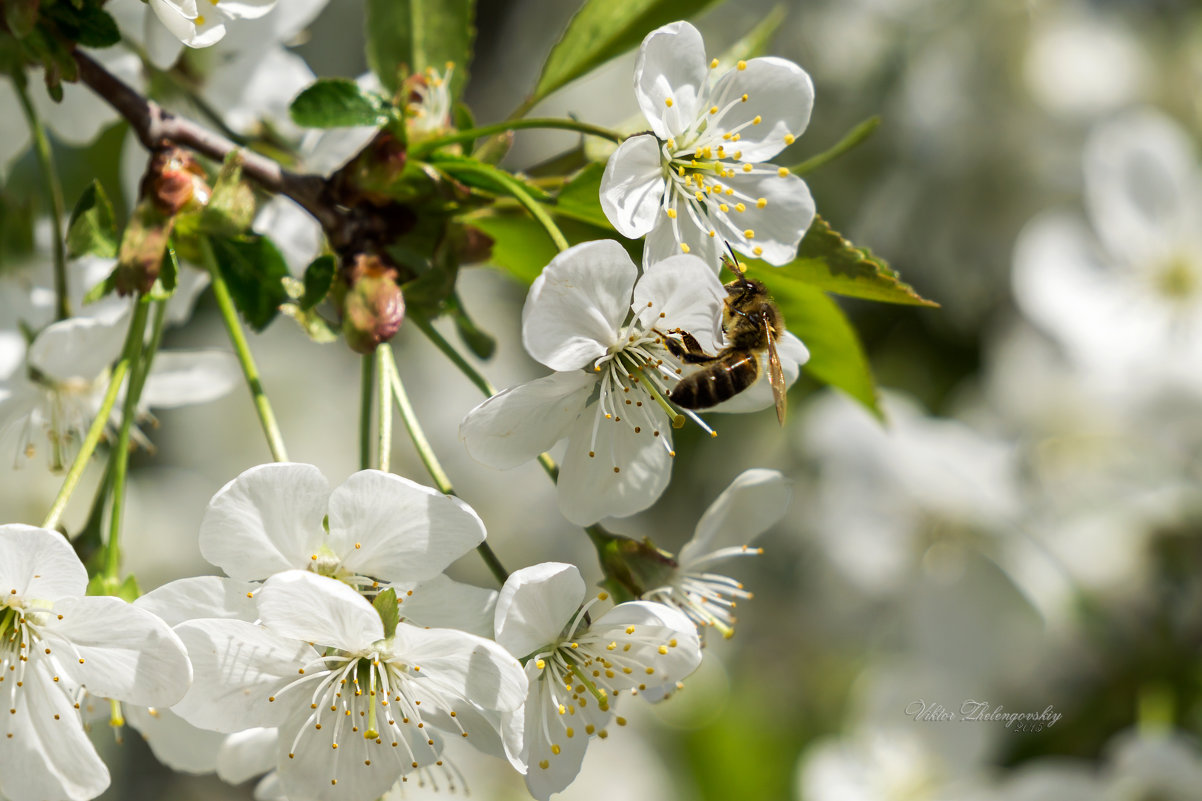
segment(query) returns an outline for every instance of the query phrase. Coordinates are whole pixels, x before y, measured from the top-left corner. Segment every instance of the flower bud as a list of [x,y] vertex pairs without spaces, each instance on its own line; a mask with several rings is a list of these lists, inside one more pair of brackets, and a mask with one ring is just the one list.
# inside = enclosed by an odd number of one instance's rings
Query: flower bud
[[349,266],[345,266],[336,291],[336,302],[341,312],[343,333],[349,346],[358,353],[372,353],[378,345],[394,336],[403,321],[405,305],[401,290],[396,280],[396,270],[374,255],[357,254]]
[[160,273],[162,262],[174,224],[174,216],[163,213],[158,203],[148,198],[143,198],[133,212],[122,237],[118,253],[118,264],[114,278],[116,291],[123,297],[133,293],[146,293],[150,291]]
[[648,539],[640,541],[605,531],[590,531],[589,533],[598,551],[599,558],[606,576],[606,584],[617,600],[639,598],[648,591],[669,583],[678,564],[672,555],[658,548]]
[[171,216],[183,211],[202,207],[208,200],[211,194],[204,171],[196,160],[185,150],[174,146],[157,149],[152,156],[140,187],[141,196],[152,200],[163,214]]

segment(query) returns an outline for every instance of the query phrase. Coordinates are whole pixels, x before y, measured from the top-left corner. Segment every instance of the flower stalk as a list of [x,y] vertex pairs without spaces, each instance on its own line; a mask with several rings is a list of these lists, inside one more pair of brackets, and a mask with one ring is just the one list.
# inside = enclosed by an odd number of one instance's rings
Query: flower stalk
[[624,140],[624,135],[614,130],[570,119],[552,118],[528,118],[512,120],[460,131],[426,142],[413,149],[413,158],[419,158],[439,148],[454,144],[474,142],[479,139],[506,132],[523,129],[555,129],[571,131],[606,139],[618,143]]
[[64,320],[71,316],[68,292],[64,229],[65,207],[62,191],[49,140],[44,127],[29,96],[26,77],[21,66],[14,68],[11,78],[23,111],[27,119],[34,145],[34,149],[49,201],[53,233],[52,240],[54,264],[55,310],[56,320]]
[[225,326],[252,395],[257,413],[273,459],[280,462],[288,461],[286,449],[272,407],[263,387],[257,367],[242,329],[232,297],[217,264],[215,255],[208,240],[201,238],[200,243],[204,263],[210,274],[214,293]]

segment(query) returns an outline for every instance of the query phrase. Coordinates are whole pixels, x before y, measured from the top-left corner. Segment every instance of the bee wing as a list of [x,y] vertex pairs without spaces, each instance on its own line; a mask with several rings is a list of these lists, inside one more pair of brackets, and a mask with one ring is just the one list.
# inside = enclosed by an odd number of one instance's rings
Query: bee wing
[[765,319],[765,329],[767,345],[768,365],[768,374],[774,397],[777,416],[780,425],[784,425],[786,409],[786,383],[775,341],[771,324]]

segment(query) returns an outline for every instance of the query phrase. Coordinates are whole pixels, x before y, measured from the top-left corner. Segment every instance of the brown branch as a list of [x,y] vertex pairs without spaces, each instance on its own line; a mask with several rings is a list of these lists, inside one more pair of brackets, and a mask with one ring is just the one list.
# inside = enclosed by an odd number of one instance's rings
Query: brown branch
[[143,97],[79,49],[73,54],[78,65],[81,81],[112,105],[129,123],[143,145],[150,150],[158,149],[165,142],[177,144],[219,161],[234,151],[241,151],[243,174],[269,191],[285,195],[295,201],[317,219],[334,241],[344,241],[347,221],[344,211],[330,199],[327,180],[319,175],[294,173],[285,169],[272,159],[250,151],[188,119],[162,109],[158,104]]

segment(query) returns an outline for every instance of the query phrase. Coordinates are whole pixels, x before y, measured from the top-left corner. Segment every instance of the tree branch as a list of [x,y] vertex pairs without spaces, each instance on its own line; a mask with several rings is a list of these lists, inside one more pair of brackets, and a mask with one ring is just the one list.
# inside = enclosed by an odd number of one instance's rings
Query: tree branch
[[158,148],[166,141],[189,148],[205,156],[220,161],[233,151],[241,151],[243,173],[269,191],[285,195],[294,200],[317,219],[335,241],[346,224],[344,213],[328,196],[326,179],[319,175],[292,173],[273,160],[242,148],[228,139],[204,128],[192,121],[162,109],[158,104],[143,97],[77,48],[74,54],[82,81],[111,105],[127,120],[143,145],[150,150]]

